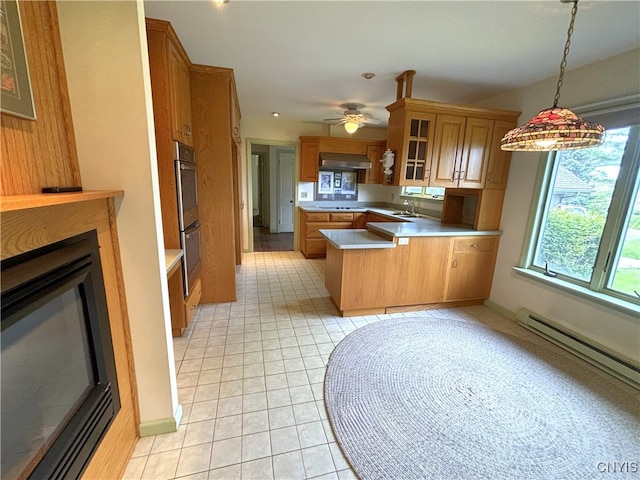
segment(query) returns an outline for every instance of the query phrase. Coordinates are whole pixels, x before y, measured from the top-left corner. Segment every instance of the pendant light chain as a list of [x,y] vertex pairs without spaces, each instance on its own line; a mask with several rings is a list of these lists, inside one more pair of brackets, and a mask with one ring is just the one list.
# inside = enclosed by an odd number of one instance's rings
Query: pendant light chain
[[567,57],[569,52],[570,46],[571,37],[573,33],[575,19],[577,12],[578,4],[578,0],[574,0],[574,4],[571,13],[571,18],[569,26],[567,33],[567,40],[564,48],[562,60],[560,66],[560,72],[557,87],[556,94],[555,92],[553,107],[556,108],[560,97],[560,90],[563,83],[564,75],[567,62]]

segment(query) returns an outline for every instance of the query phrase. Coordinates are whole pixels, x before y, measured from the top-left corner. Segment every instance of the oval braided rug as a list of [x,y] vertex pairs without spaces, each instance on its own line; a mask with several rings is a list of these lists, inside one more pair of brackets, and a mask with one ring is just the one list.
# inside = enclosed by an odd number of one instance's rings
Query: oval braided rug
[[638,477],[640,469],[640,419],[639,396],[619,387],[572,356],[560,355],[526,341],[460,320],[407,318],[384,320],[364,326],[348,335],[331,354],[325,380],[325,398],[330,421],[338,441],[357,474],[364,479],[577,479]]

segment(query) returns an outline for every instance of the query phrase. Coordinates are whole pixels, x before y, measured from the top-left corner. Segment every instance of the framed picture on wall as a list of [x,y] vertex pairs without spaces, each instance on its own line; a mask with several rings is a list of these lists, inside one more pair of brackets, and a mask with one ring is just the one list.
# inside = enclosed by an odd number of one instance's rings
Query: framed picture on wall
[[334,176],[333,172],[320,172],[318,182],[318,194],[333,194],[334,192],[333,184]]
[[357,176],[357,172],[343,172],[342,179],[342,194],[351,195],[356,194]]
[[17,0],[0,0],[0,43],[1,65],[0,96],[0,111],[26,119],[35,120],[35,112],[24,43]]

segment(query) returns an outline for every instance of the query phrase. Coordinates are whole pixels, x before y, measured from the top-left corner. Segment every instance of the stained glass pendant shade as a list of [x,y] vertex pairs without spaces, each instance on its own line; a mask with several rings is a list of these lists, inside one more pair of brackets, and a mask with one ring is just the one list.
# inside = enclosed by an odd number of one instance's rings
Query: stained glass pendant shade
[[583,119],[568,109],[557,106],[563,81],[566,60],[570,44],[570,40],[577,11],[577,0],[573,1],[572,15],[562,61],[553,107],[541,111],[524,125],[511,130],[505,134],[501,141],[501,149],[511,151],[549,151],[589,148],[602,144],[605,130],[602,126]]

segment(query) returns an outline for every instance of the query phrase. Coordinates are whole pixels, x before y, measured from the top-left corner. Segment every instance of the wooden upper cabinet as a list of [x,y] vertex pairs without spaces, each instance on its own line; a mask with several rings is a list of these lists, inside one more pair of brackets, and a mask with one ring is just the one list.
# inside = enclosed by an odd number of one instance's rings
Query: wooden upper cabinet
[[491,136],[493,128],[493,121],[489,119],[443,115],[438,115],[436,126],[435,144],[432,162],[432,174],[430,185],[442,187],[483,188],[486,175],[488,161],[490,152]]
[[511,121],[495,121],[493,130],[485,184],[485,189],[506,189],[511,157],[511,151],[503,151],[500,147],[500,142],[504,135],[510,130],[516,127],[516,123]]
[[241,145],[240,123],[241,117],[241,113],[237,93],[235,86],[235,82],[232,82],[230,86],[231,110],[231,129],[232,137],[235,143],[239,146]]
[[390,110],[388,129],[387,147],[395,153],[395,162],[393,168],[392,185],[421,186],[428,185],[431,173],[431,162],[436,115],[432,113],[401,109]]
[[158,134],[158,129],[168,128],[168,135],[171,140],[175,140],[193,147],[190,75],[190,62],[175,32],[169,22],[147,18],[146,23],[149,54],[156,134]]
[[169,45],[169,66],[171,85],[173,131],[174,139],[189,146],[193,146],[190,77],[189,67],[176,47],[171,42]]
[[366,148],[366,156],[371,161],[372,165],[371,169],[368,169],[365,174],[365,184],[384,184],[384,168],[381,161],[383,155],[386,149],[384,144],[380,144],[378,145],[368,145]]
[[189,69],[186,57],[175,33],[169,22],[152,19],[146,19],[147,36],[155,131],[158,174],[165,248],[176,249],[180,248],[180,241],[175,173],[175,139],[192,147],[192,136],[176,135],[185,123],[191,126],[191,106]]
[[445,187],[452,187],[457,186],[459,173],[459,166],[462,160],[463,152],[465,128],[466,121],[465,117],[449,115],[438,115],[436,123],[434,144],[432,163],[432,172],[429,184],[432,186]]
[[494,121],[490,119],[467,117],[466,121],[464,142],[461,161],[458,170],[458,187],[465,188],[482,188],[485,184],[486,173],[490,157],[492,136]]
[[390,112],[387,147],[395,152],[395,160],[393,184],[411,186],[433,186],[449,188],[492,188],[505,188],[510,154],[501,151],[499,143],[507,125],[512,128],[520,112],[441,103],[409,98],[402,98],[386,108]]
[[301,139],[300,168],[300,181],[311,182],[318,182],[319,164],[319,141],[312,141]]
[[320,153],[336,153],[366,155],[372,164],[372,168],[368,170],[361,170],[358,180],[359,183],[383,183],[382,165],[379,161],[384,153],[386,141],[382,140],[370,140],[323,136],[301,136],[300,161],[299,177],[300,181],[311,182],[317,182],[320,164]]

